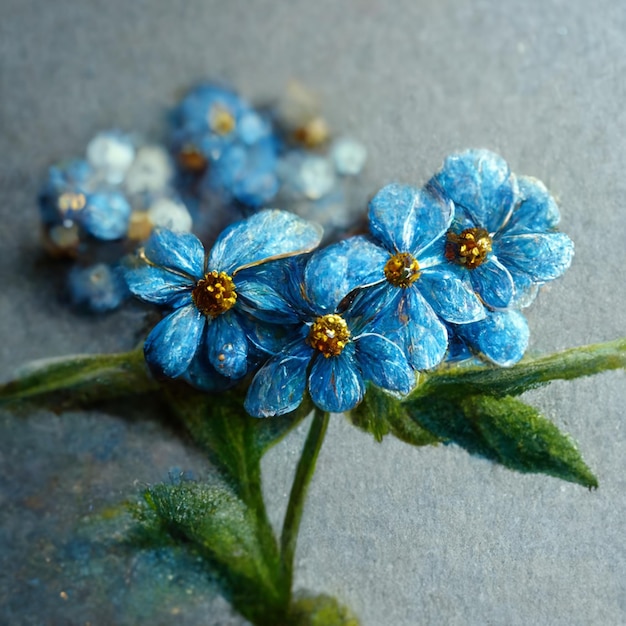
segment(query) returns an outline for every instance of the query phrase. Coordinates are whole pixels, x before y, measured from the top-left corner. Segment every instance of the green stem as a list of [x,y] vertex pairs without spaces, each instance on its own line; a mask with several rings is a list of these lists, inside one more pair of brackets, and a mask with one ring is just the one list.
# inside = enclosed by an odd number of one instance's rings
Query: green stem
[[495,396],[515,395],[557,379],[566,380],[587,376],[610,370],[626,368],[626,337],[609,342],[578,347],[530,360],[524,360],[510,368],[492,367],[452,367],[439,370],[425,376],[425,380],[418,388],[417,395],[427,392],[432,394],[437,388],[446,387],[450,393],[455,385],[467,392],[468,386],[477,393],[483,393]]
[[308,488],[315,470],[317,458],[323,442],[329,421],[329,413],[316,409],[310,429],[296,471],[285,516],[281,537],[281,552],[283,568],[285,573],[285,582],[290,593],[293,581],[293,566],[298,534]]
[[[275,535],[268,517],[262,491],[261,470],[259,461],[255,461],[248,465],[242,497],[249,507],[254,511],[256,523],[256,532],[263,555],[267,576],[267,580],[271,595],[277,606],[283,606],[288,603],[288,591],[282,580],[282,570],[280,556]],[[275,604],[268,602],[268,606]]]

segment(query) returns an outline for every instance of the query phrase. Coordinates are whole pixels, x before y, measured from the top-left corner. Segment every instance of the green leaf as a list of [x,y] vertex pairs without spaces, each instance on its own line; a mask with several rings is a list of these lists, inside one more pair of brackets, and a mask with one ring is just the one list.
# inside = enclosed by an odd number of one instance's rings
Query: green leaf
[[436,393],[459,396],[483,393],[496,396],[518,395],[526,391],[546,384],[555,379],[568,380],[600,373],[604,371],[626,368],[626,337],[614,341],[578,347],[534,359],[525,359],[510,368],[504,368],[492,366],[454,366],[440,369],[423,376],[422,383],[416,391],[416,395]]
[[597,480],[582,459],[576,445],[552,423],[538,413],[535,409],[512,397],[498,398],[486,395],[473,395],[462,398],[443,398],[432,395],[407,402],[408,412],[419,424],[447,443],[455,443],[474,455],[478,455],[520,472],[543,473],[591,488],[598,487]]
[[214,481],[213,484],[189,482],[183,482],[177,485],[159,484],[144,491],[144,499],[165,532],[171,536],[184,539],[197,545],[215,561],[228,566],[232,572],[250,579],[264,578],[261,565],[262,557],[255,534],[255,520],[245,504],[229,488]]
[[136,511],[136,516],[140,523],[146,527],[146,536],[156,537],[159,532],[170,536],[175,544],[187,544],[199,554],[220,573],[224,590],[230,597],[235,607],[247,618],[258,624],[275,623],[276,617],[284,614],[288,595],[282,587],[278,565],[274,568],[265,558],[264,548],[257,533],[257,520],[254,512],[226,485],[217,480],[202,483],[185,482],[175,485],[157,485],[144,491],[145,505]]
[[516,399],[509,397],[499,399],[485,395],[470,397],[462,404],[468,419],[472,421],[486,442],[497,455],[500,463],[511,469],[522,472],[539,472],[550,475],[591,488],[598,488],[598,481],[583,460],[575,444],[568,435],[562,434],[555,425],[544,417],[535,409]]
[[241,499],[255,514],[256,533],[266,564],[275,573],[275,578],[285,593],[289,594],[289,586],[281,560],[275,535],[268,519],[262,494],[260,460],[263,454],[296,426],[311,410],[310,400],[306,399],[297,411],[277,418],[261,419],[250,417],[243,408],[243,392],[238,390],[212,395],[198,392],[185,385],[171,384],[164,387],[172,409],[187,428],[196,443],[204,450],[223,478]]
[[421,374],[419,385],[407,400],[400,401],[371,386],[362,402],[348,417],[356,426],[370,433],[378,440],[389,434],[413,445],[426,445],[439,442],[455,443],[468,451],[521,472],[541,472],[589,487],[597,487],[597,480],[582,460],[573,442],[532,408],[510,397],[557,379],[568,380],[609,370],[626,368],[626,337],[612,342],[579,347],[536,359],[527,359],[510,368],[459,365],[445,366],[427,374]]
[[412,445],[419,446],[429,445],[438,443],[440,439],[432,433],[424,429],[410,416],[406,406],[398,400],[374,386],[370,385],[362,402],[348,414],[349,420],[359,428],[373,435],[377,441],[381,441],[385,435],[391,434],[403,441]]
[[359,626],[359,621],[348,608],[340,604],[336,598],[325,594],[317,595],[311,595],[299,592],[293,600],[286,624],[290,626]]
[[16,411],[22,411],[34,408],[43,408],[58,411],[82,407],[101,401],[127,396],[151,392],[158,390],[158,385],[151,376],[145,364],[142,349],[137,349],[126,353],[70,356],[45,360],[32,363],[22,369],[12,381],[0,385],[0,406]]

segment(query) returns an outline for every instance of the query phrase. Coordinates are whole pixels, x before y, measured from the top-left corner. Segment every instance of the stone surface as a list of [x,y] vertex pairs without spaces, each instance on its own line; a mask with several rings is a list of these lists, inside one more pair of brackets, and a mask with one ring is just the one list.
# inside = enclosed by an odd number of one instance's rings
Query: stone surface
[[[96,131],[114,127],[161,139],[165,112],[194,81],[210,78],[226,79],[254,102],[274,97],[294,77],[322,96],[323,110],[332,127],[363,142],[370,158],[363,182],[373,192],[391,180],[422,184],[449,152],[480,146],[502,153],[515,172],[541,178],[561,202],[563,228],[577,243],[571,271],[543,292],[529,311],[532,353],[615,338],[626,331],[624,278],[626,228],[624,219],[626,131],[624,64],[626,12],[620,2],[549,1],[441,0],[384,2],[380,0],[260,2],[204,0],[165,2],[0,0],[0,215],[0,377],[8,378],[20,362],[69,353],[129,349],[141,335],[144,313],[137,305],[102,318],[77,317],[58,297],[64,273],[40,254],[36,194],[48,164],[80,153]],[[312,487],[297,554],[296,585],[336,595],[360,616],[364,626],[431,624],[528,624],[573,625],[626,623],[626,487],[625,376],[619,372],[529,393],[530,400],[576,439],[601,483],[596,493],[543,476],[517,475],[451,447],[416,450],[391,439],[378,445],[337,416],[333,419]],[[0,444],[0,622],[14,624],[242,624],[194,564],[175,554],[131,553],[102,530],[100,544],[85,538],[98,513],[132,496],[143,486],[184,470],[200,475],[209,469],[179,434],[134,407],[118,418],[113,407],[104,412],[2,416]],[[289,479],[304,433],[300,430],[263,461],[272,519],[278,521],[285,504]]]

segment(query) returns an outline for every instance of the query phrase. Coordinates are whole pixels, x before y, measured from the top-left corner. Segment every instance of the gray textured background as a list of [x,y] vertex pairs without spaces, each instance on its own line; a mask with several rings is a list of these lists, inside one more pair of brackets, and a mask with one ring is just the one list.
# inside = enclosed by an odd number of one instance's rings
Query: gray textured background
[[[198,78],[226,78],[254,101],[277,95],[290,77],[298,78],[319,92],[333,127],[361,139],[371,151],[365,183],[372,191],[392,179],[422,184],[450,151],[485,146],[504,155],[514,171],[542,178],[562,203],[562,227],[576,242],[576,258],[568,274],[544,291],[529,312],[532,351],[538,353],[625,335],[626,67],[626,8],[623,2],[545,1],[460,0],[400,1],[140,1],[0,0],[0,377],[8,378],[18,363],[45,356],[131,348],[142,316],[134,307],[94,321],[70,313],[58,299],[58,272],[40,259],[34,197],[48,163],[80,153],[96,130],[112,127],[159,134],[165,110]],[[452,447],[417,450],[388,439],[381,446],[335,417],[314,479],[297,555],[297,586],[336,594],[360,615],[364,626],[435,624],[626,624],[626,488],[625,378],[622,371],[568,384],[556,384],[528,398],[575,438],[602,485],[596,493],[546,477],[514,474]],[[142,484],[163,480],[174,466],[201,475],[204,462],[165,426],[134,413],[135,420],[123,420],[108,412],[54,416],[43,412],[21,420],[2,414],[0,442],[0,624],[240,624],[192,561],[185,564],[159,552],[130,557],[119,545],[93,544],[75,525],[95,523],[94,513],[133,494]],[[279,520],[303,432],[271,452],[264,462],[272,517]]]

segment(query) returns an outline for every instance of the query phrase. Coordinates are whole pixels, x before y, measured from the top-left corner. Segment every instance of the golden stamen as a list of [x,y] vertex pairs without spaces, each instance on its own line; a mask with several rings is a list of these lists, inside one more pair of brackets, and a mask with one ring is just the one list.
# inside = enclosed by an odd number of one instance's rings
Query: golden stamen
[[420,270],[418,261],[409,253],[398,253],[390,257],[384,267],[384,273],[388,282],[397,287],[406,288],[415,282],[420,277]]
[[327,358],[331,356],[339,356],[347,344],[351,335],[346,322],[340,315],[334,314],[327,314],[317,318],[311,327],[307,340],[310,346],[323,354]]
[[80,193],[67,192],[62,194],[58,197],[57,204],[58,209],[63,213],[70,211],[78,211],[83,209],[86,205],[86,198],[84,194]]
[[194,303],[200,312],[207,316],[214,318],[224,313],[230,309],[235,305],[237,298],[234,282],[230,276],[224,272],[218,272],[214,270],[206,274],[204,278],[198,281],[192,293]]
[[207,160],[201,152],[192,144],[184,145],[178,154],[178,160],[182,168],[190,172],[201,173],[207,168]]
[[209,125],[212,131],[219,135],[226,135],[230,133],[235,129],[236,123],[235,118],[229,109],[228,109],[222,105],[214,105],[209,112]]
[[487,258],[492,249],[492,240],[488,232],[482,228],[469,228],[464,230],[458,235],[450,231],[447,235],[447,242],[445,248],[445,255],[448,260],[464,266],[468,269],[474,269],[482,264]]

